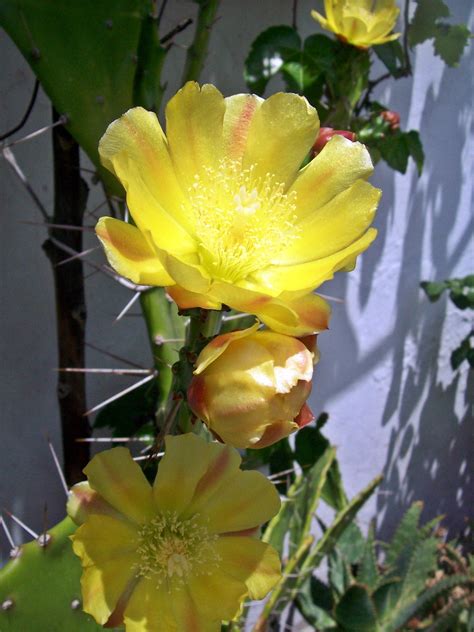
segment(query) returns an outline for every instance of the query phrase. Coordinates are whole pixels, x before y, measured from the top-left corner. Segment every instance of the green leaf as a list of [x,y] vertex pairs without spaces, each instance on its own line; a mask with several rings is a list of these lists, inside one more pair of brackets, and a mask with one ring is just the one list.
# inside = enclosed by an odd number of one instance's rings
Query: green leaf
[[474,338],[474,333],[470,333],[452,353],[450,358],[452,370],[457,370],[466,359],[469,363],[472,368],[473,364],[474,349],[471,345],[471,338]]
[[[455,632],[455,631],[464,628],[457,628],[456,625],[460,623],[460,618],[463,611],[467,611],[468,605],[465,599],[458,599],[458,600],[450,602],[446,608],[443,611],[441,615],[436,615],[435,620],[429,627],[424,628],[424,632]],[[465,627],[464,630],[472,632],[472,628]]]
[[452,302],[461,310],[470,309],[474,309],[474,291],[470,291],[464,292],[464,287],[459,289],[454,289],[450,292],[449,297]]
[[424,290],[430,302],[436,302],[441,296],[444,291],[448,286],[446,282],[434,282],[424,281],[420,283],[420,287]]
[[380,620],[383,621],[393,612],[397,604],[400,592],[400,578],[393,578],[382,582],[372,594],[373,601]]
[[418,131],[410,130],[412,131],[407,132],[405,136],[410,156],[412,157],[417,167],[418,175],[421,175],[423,167],[424,161],[424,152]]
[[434,45],[435,54],[441,57],[444,62],[449,66],[453,67],[458,65],[464,50],[471,36],[471,32],[465,24],[452,25],[446,24],[438,24],[435,32]]
[[354,565],[359,563],[364,553],[366,543],[360,529],[354,521],[347,528],[341,536],[338,543],[337,547],[343,556],[350,565]]
[[377,628],[377,615],[373,601],[371,599],[366,587],[358,584],[354,584],[345,593],[337,605],[334,612],[336,620],[343,626],[344,630],[356,632],[374,632]]
[[434,538],[430,538],[418,543],[410,557],[409,564],[405,576],[402,576],[402,582],[400,600],[400,605],[405,605],[425,589],[426,581],[436,569],[437,565],[437,558],[438,540]]
[[101,166],[98,153],[98,142],[110,122],[117,118],[134,105],[133,89],[142,21],[149,12],[149,0],[82,0],[78,2],[58,2],[54,0],[3,0],[0,4],[0,22],[25,57],[57,111],[68,116],[68,129],[76,140],[86,152],[106,182],[116,191],[120,191],[114,178]]
[[333,602],[332,593],[329,587],[315,577],[311,577],[303,585],[298,593],[296,600],[296,605],[299,611],[309,624],[316,629],[326,629],[334,628],[336,624],[331,615],[331,611],[333,607]]
[[412,21],[409,27],[408,34],[408,38],[410,46],[414,46],[434,37],[436,30],[436,23],[439,18],[449,17],[450,13],[449,9],[443,0],[417,0],[417,7]]
[[373,50],[376,55],[382,62],[390,73],[395,77],[400,76],[400,71],[403,70],[404,64],[404,54],[403,49],[399,41],[397,40],[381,45],[373,46]]
[[393,538],[387,549],[385,563],[390,568],[395,568],[400,557],[407,549],[412,550],[418,541],[419,536],[418,529],[419,522],[423,508],[423,503],[418,501],[413,503],[404,515],[396,530]]
[[347,561],[340,552],[337,547],[328,557],[328,561],[329,567],[328,576],[330,583],[332,589],[336,591],[339,595],[343,595],[353,581],[354,579],[352,575],[350,567]]
[[359,571],[357,575],[357,581],[369,587],[369,589],[374,590],[380,579],[378,570],[376,557],[375,544],[374,525],[370,524],[369,530],[362,559],[360,565]]
[[249,89],[258,94],[263,94],[269,80],[279,72],[284,64],[292,59],[301,49],[301,40],[297,32],[289,26],[274,26],[262,32],[253,42],[248,56],[245,61],[244,77]]
[[97,415],[94,422],[94,428],[111,428],[113,437],[128,436],[132,436],[137,433],[140,429],[154,419],[158,390],[157,383],[153,380],[133,390],[107,405]]

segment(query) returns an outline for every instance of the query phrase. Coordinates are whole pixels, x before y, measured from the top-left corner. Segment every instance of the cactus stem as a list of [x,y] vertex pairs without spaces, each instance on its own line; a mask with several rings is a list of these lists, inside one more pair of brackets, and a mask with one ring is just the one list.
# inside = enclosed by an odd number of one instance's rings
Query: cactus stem
[[15,522],[21,527],[30,535],[34,538],[38,540],[39,535],[13,514],[4,508],[4,512]]
[[60,464],[57,454],[53,445],[51,441],[48,436],[47,442],[48,440],[48,445],[57,471],[61,484],[64,490],[67,498],[69,492],[65,477]]

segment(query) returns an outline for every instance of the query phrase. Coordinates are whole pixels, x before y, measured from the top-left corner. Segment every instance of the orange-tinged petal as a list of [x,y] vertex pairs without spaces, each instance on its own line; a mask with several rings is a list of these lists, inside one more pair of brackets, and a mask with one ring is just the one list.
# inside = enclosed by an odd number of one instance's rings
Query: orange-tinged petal
[[83,603],[83,610],[92,615],[97,622],[103,625],[107,622],[116,607],[119,600],[134,576],[133,566],[136,560],[135,554],[125,554],[104,563],[99,566],[86,566],[81,577],[81,583]]
[[296,384],[300,380],[310,381],[313,373],[313,366],[312,355],[301,341],[294,337],[277,334],[267,331],[261,331],[258,336],[258,343],[266,348],[273,357],[275,366],[274,367],[276,379],[276,391],[279,393],[288,393]]
[[297,431],[299,427],[295,421],[289,420],[287,421],[279,421],[269,424],[265,429],[261,437],[256,443],[252,445],[252,449],[261,449],[269,446]]
[[158,471],[153,488],[153,492],[156,506],[161,511],[174,511],[179,514],[185,511],[194,495],[197,484],[207,471],[211,455],[209,449],[209,445],[202,439],[192,433],[181,436],[167,436],[165,440],[166,447],[164,456],[160,463]]
[[97,492],[114,508],[136,523],[142,523],[153,516],[152,490],[141,469],[138,464],[134,462],[128,450],[120,446],[100,453],[94,456],[84,470],[91,486]]
[[172,299],[173,299],[180,309],[184,310],[198,307],[204,309],[219,310],[223,307],[221,303],[212,299],[207,294],[201,294],[187,290],[178,285],[167,287],[167,292]]
[[[156,115],[139,107],[129,110],[120,118],[109,125],[99,144],[99,152],[103,165],[119,178],[131,197],[129,201],[130,209],[138,226],[143,229],[149,229],[153,234],[162,230],[166,224],[172,225],[171,217],[188,230],[193,230],[189,214],[186,210],[186,198],[182,189],[178,182],[168,149],[167,142]],[[138,202],[150,200],[146,207],[140,207]],[[146,195],[138,189],[146,189]],[[152,216],[156,210],[156,217]],[[185,235],[185,231],[180,232]]]
[[214,619],[229,620],[234,618],[238,613],[240,609],[240,604],[247,594],[248,590],[246,584],[241,580],[221,571],[220,566],[216,568],[210,567],[207,575],[198,575],[189,579],[189,590],[192,598],[202,616],[207,619]]
[[[377,234],[376,229],[370,228],[364,235],[345,248],[329,256],[309,262],[285,266],[271,266],[259,272],[255,276],[260,284],[270,286],[276,291],[289,292],[318,288],[323,282],[333,278],[335,272],[344,269],[349,265],[352,270],[356,256],[365,251],[374,240]],[[265,323],[265,318],[261,317]]]
[[373,171],[373,166],[370,155],[363,144],[351,141],[337,134],[327,143],[323,149],[298,175],[290,190],[295,192],[297,197],[296,214],[299,220],[311,215],[329,202],[336,196],[347,189],[359,179],[367,179]]
[[221,533],[232,532],[251,528],[266,522],[280,510],[280,499],[275,487],[264,475],[256,471],[243,471],[238,473],[227,482],[226,487],[222,488],[200,507],[202,514],[209,518],[209,528],[215,533]]
[[87,520],[71,537],[75,554],[81,557],[83,566],[96,565],[100,566],[104,563],[115,559],[121,555],[132,555],[137,548],[138,544],[136,527],[131,523],[104,515],[90,515]]
[[179,632],[221,632],[221,621],[217,619],[210,619],[203,616],[199,610],[197,605],[192,598],[187,588],[183,587],[170,593],[169,597],[174,618],[176,622]]
[[217,168],[223,156],[223,136],[222,132],[225,109],[224,97],[212,84],[205,84],[201,87],[195,82],[187,82],[168,103],[166,110],[166,132],[174,165],[184,190],[188,190],[195,181],[195,176],[205,177],[206,168]]
[[225,110],[223,126],[224,156],[232,160],[241,161],[245,150],[250,124],[255,113],[263,102],[263,99],[255,95],[247,94],[237,94],[225,99]]
[[83,481],[73,486],[69,491],[67,505],[67,512],[71,519],[78,525],[82,524],[91,514],[96,514],[107,515],[118,518],[123,516],[101,497],[96,491],[92,489],[87,481]]
[[143,578],[136,587],[131,596],[125,611],[124,620],[127,632],[179,632],[171,607],[169,594],[166,587],[156,587],[156,580]]
[[169,252],[160,250],[159,254],[164,267],[176,284],[189,291],[196,294],[208,294],[211,282],[209,276],[203,267],[199,264],[195,255],[190,255],[187,260],[173,256]]
[[201,373],[213,362],[219,357],[221,356],[231,343],[239,339],[247,337],[259,329],[261,323],[257,322],[249,328],[242,330],[238,330],[217,336],[211,340],[201,352],[198,357],[195,364],[196,368],[194,372],[197,375]]
[[363,180],[357,180],[354,184],[335,197],[324,206],[316,210],[299,223],[300,235],[284,250],[277,257],[272,263],[285,265],[303,263],[320,259],[342,251],[353,243],[365,233],[373,221],[381,195],[381,191]]
[[271,96],[262,103],[253,116],[248,133],[247,144],[243,159],[244,168],[254,166],[256,175],[263,177],[268,173],[274,174],[276,182],[290,185],[316,138],[319,127],[319,119],[316,111],[305,98],[295,94],[278,93]]
[[220,566],[224,572],[247,584],[250,599],[263,599],[279,580],[281,576],[281,566],[278,554],[273,547],[254,538],[244,537],[226,536],[219,538],[215,545],[216,550],[221,556]]
[[110,265],[120,274],[136,283],[141,284],[159,286],[172,285],[174,281],[166,272],[155,252],[139,229],[125,222],[109,217],[101,217],[96,226],[96,233],[104,247]]

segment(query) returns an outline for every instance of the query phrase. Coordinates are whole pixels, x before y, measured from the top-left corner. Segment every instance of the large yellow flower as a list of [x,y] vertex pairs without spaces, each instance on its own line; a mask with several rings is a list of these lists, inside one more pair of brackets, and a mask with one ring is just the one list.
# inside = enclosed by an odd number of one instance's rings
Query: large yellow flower
[[73,487],[68,505],[69,514],[76,522],[83,523],[72,537],[74,551],[81,559],[84,571],[81,580],[84,610],[92,615],[98,623],[112,627],[125,623],[126,632],[220,632],[222,620],[229,620],[237,615],[244,598],[262,599],[280,578],[280,563],[275,549],[255,538],[259,526],[278,512],[281,501],[274,487],[260,472],[239,470],[240,456],[235,449],[187,434],[166,439],[166,452],[152,488],[126,448],[116,448],[97,454],[85,469],[89,481]]
[[398,38],[400,33],[391,34],[397,20],[399,11],[395,0],[324,0],[326,19],[316,11],[311,12],[313,18],[319,22],[323,28],[334,33],[342,40],[360,48],[367,48],[374,45],[387,43]]
[[299,169],[315,140],[320,125],[316,111],[302,96],[278,93],[265,100],[253,95],[240,94],[226,98],[213,86],[187,83],[166,105],[166,138],[154,113],[135,107],[109,126],[98,147],[104,165],[117,175],[127,191],[127,202],[137,227],[111,218],[101,218],[96,229],[112,266],[120,273],[138,283],[168,286],[168,291],[180,306],[219,309],[224,305],[257,315],[268,327],[288,335],[302,335],[326,329],[330,311],[325,301],[311,292],[340,269],[353,269],[357,255],[366,249],[376,236],[370,227],[381,193],[365,181],[374,169],[365,146],[338,136],[332,139],[322,152],[303,169]]

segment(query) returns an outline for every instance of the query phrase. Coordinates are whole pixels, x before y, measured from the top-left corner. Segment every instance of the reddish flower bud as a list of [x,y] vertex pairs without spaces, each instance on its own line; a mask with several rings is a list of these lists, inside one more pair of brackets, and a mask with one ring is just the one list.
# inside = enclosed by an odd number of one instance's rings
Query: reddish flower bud
[[397,130],[400,126],[400,115],[398,112],[390,111],[382,111],[381,114],[382,119],[387,122],[392,130]]
[[356,135],[354,132],[346,130],[337,130],[330,127],[321,127],[317,138],[312,148],[312,155],[315,156],[322,151],[324,147],[331,138],[336,135],[342,136],[353,142],[356,140]]

